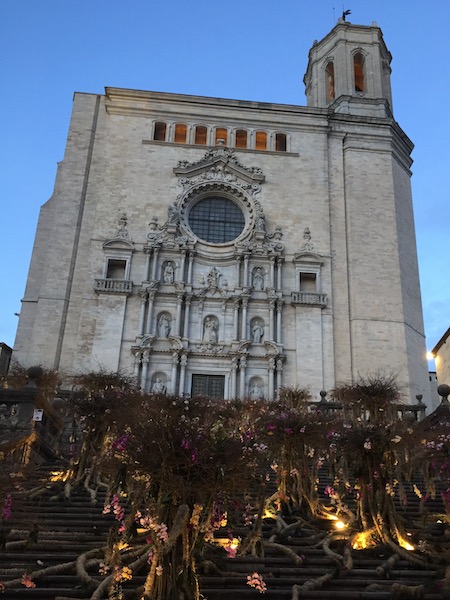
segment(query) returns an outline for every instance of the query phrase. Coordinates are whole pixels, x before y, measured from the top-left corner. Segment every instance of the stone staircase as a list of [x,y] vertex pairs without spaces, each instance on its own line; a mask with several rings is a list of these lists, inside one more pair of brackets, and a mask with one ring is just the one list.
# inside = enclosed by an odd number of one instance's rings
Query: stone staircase
[[[428,600],[442,600],[450,596],[442,587],[445,565],[429,565],[424,568],[401,558],[388,568],[385,563],[394,554],[390,548],[378,547],[361,551],[352,551],[353,567],[348,570],[327,554],[318,542],[333,528],[333,521],[319,522],[315,530],[303,525],[283,536],[278,535],[275,520],[264,520],[263,534],[265,540],[275,542],[267,548],[263,557],[245,556],[228,559],[222,549],[213,550],[208,557],[218,568],[202,569],[201,574],[201,591],[205,600],[221,600],[255,598],[261,595],[247,584],[247,576],[257,571],[263,578],[268,590],[262,595],[268,600],[303,598],[307,600],[320,599],[347,600],[360,599],[385,600],[402,596],[396,595],[399,585],[424,586],[423,594],[416,597]],[[69,501],[50,499],[55,492],[49,489],[34,499],[25,495],[14,504],[5,548],[0,549],[0,581],[19,580],[12,588],[8,587],[0,596],[1,600],[17,600],[23,598],[52,600],[89,599],[92,594],[76,575],[75,562],[84,552],[103,547],[109,530],[115,522],[112,516],[102,514],[104,499],[101,494],[94,505],[85,489],[74,490]],[[421,540],[436,542],[450,555],[450,543],[444,536],[444,524],[433,519],[421,533]],[[414,539],[416,526],[420,521],[418,499],[411,488],[408,492],[408,503],[402,511]],[[143,584],[146,576],[143,572],[124,585],[125,594]],[[41,577],[32,574],[62,563],[67,566],[62,573],[42,573]],[[329,574],[329,581],[314,589],[308,589],[308,583]],[[20,581],[24,573],[30,573],[37,587],[27,587]],[[429,502],[430,513],[444,511],[438,499]],[[233,529],[234,536],[244,538],[248,532],[243,525]],[[331,547],[341,555],[344,551],[344,542],[338,542]],[[87,570],[91,576],[98,577],[98,565]],[[218,536],[226,538],[227,533],[218,531]],[[45,472],[42,467],[36,478]]]

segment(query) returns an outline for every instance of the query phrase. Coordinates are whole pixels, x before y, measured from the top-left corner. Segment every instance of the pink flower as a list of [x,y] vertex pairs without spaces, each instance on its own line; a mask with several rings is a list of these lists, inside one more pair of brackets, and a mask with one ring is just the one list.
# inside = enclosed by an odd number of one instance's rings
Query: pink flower
[[225,547],[225,551],[227,552],[227,557],[231,559],[235,558],[237,553],[237,547],[233,545],[230,544]]
[[265,593],[267,591],[267,587],[261,575],[256,572],[253,572],[253,574],[249,576],[247,576],[247,585],[254,588],[261,593]]
[[5,520],[9,520],[11,518],[12,498],[11,494],[7,494],[3,508],[3,517]]
[[36,586],[36,584],[32,581],[31,577],[28,573],[24,573],[22,576],[22,578],[21,582],[25,587],[30,588],[35,588]]

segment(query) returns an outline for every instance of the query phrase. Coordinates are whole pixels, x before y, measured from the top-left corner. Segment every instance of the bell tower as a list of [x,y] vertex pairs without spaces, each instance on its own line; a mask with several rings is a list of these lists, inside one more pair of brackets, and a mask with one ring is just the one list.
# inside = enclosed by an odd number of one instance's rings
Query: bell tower
[[359,115],[385,117],[392,117],[392,101],[390,79],[390,64],[392,57],[384,42],[382,32],[375,21],[371,26],[354,25],[339,18],[337,24],[328,35],[319,42],[315,41],[309,53],[308,67],[304,78],[308,107],[330,107],[336,112]]

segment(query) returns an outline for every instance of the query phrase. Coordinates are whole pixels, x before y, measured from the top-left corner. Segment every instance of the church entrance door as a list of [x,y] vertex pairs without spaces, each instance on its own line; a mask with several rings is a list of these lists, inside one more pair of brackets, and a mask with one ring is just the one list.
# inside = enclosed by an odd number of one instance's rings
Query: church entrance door
[[192,396],[202,395],[222,399],[224,398],[224,387],[225,377],[220,375],[213,375],[193,374],[192,379]]

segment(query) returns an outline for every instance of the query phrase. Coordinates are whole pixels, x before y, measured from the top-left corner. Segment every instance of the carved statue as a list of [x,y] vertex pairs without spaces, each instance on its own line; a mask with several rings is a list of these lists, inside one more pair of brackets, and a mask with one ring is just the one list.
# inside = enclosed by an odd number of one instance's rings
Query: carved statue
[[254,343],[261,343],[264,335],[264,329],[261,323],[257,322],[253,325],[252,330],[252,339]]
[[260,387],[257,383],[255,383],[251,386],[250,391],[250,398],[256,400],[262,398],[262,391]]
[[217,343],[218,339],[217,331],[218,327],[217,322],[212,318],[208,317],[204,323],[203,340],[206,342]]
[[170,322],[167,316],[163,313],[164,314],[161,314],[158,320],[158,329],[159,337],[162,338],[168,338],[169,334],[170,334],[171,326]]
[[172,263],[167,263],[167,264],[164,269],[163,275],[163,279],[164,283],[168,284],[172,284],[174,281],[174,269]]
[[259,267],[258,267],[253,274],[253,279],[252,284],[254,289],[257,290],[263,290],[264,286],[264,276],[261,268]]
[[172,203],[168,208],[168,223],[171,225],[176,225],[179,223],[180,219],[180,215],[179,210],[175,203]]
[[207,286],[209,289],[218,288],[220,273],[216,267],[213,267],[208,274],[206,280],[207,278]]
[[166,387],[160,377],[156,378],[153,384],[151,391],[154,393],[166,393]]

